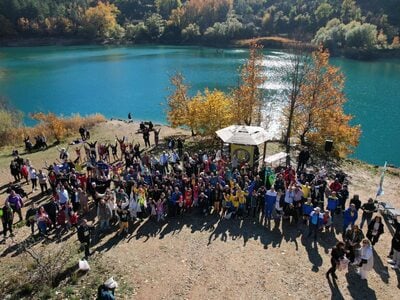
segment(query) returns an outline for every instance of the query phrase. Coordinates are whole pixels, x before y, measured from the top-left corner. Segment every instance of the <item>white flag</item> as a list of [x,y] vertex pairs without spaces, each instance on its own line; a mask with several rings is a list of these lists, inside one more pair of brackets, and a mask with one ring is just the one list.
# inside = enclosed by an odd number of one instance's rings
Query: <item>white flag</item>
[[387,162],[385,162],[381,175],[380,182],[378,188],[377,195],[375,196],[380,196],[384,194],[383,187],[383,182],[387,166]]

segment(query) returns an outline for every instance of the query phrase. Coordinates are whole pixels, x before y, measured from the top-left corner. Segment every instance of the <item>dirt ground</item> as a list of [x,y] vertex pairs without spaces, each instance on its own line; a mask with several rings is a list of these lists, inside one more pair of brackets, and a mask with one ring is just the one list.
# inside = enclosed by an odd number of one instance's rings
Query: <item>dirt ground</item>
[[[213,215],[204,217],[194,213],[170,220],[166,223],[158,224],[151,220],[130,224],[129,234],[123,238],[117,237],[114,230],[105,236],[97,238],[92,248],[95,253],[88,263],[94,262],[90,272],[101,281],[113,276],[121,285],[116,291],[118,299],[329,299],[396,299],[400,285],[400,273],[388,268],[387,257],[390,248],[391,234],[387,223],[380,241],[374,247],[374,269],[369,273],[367,281],[361,280],[352,266],[347,274],[338,271],[339,278],[336,284],[326,279],[325,274],[330,265],[329,249],[340,239],[341,219],[335,220],[336,227],[333,232],[322,233],[316,245],[306,237],[308,230],[302,225],[295,226],[284,220],[278,227],[272,222],[270,229],[251,217],[240,220],[225,220]],[[344,162],[343,169],[351,177],[350,195],[359,194],[362,202],[376,194],[380,173],[379,169],[359,163]],[[23,227],[16,230],[16,237],[0,244],[0,284],[7,280],[7,274],[21,263],[22,256],[14,251],[16,245],[27,237],[30,229]],[[139,124],[110,121],[96,127],[91,133],[95,138],[102,136],[101,140],[113,140],[115,134],[142,142],[141,135],[134,135]],[[387,174],[384,183],[385,194],[378,200],[390,202],[400,208],[399,190],[400,176]],[[63,299],[93,298],[96,292],[91,290],[91,297],[83,296],[91,276],[84,276],[73,286],[70,295],[52,293],[52,298]],[[10,152],[0,155],[0,167],[1,205],[5,198],[4,187],[11,179],[9,173]],[[57,149],[52,149],[28,155],[36,168],[44,167],[44,160],[52,161],[57,155]],[[161,137],[172,134],[185,134],[185,131],[162,127]],[[74,233],[65,243],[77,244],[77,237]],[[102,265],[101,271],[96,269],[96,265]],[[45,247],[55,247],[51,242]],[[1,300],[7,296],[0,293]],[[35,198],[36,192],[29,197]],[[74,158],[72,147],[70,151]]]

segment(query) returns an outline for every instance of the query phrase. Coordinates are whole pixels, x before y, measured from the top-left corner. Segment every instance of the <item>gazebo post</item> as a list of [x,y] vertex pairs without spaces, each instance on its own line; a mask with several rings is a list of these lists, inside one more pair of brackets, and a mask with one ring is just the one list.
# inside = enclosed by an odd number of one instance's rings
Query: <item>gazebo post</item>
[[264,142],[263,157],[263,164],[265,162],[266,152],[267,141]]

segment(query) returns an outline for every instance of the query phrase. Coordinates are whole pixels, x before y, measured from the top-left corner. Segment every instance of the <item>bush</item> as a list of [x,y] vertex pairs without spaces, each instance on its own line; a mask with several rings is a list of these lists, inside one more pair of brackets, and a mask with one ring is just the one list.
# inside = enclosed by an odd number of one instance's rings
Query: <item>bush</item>
[[96,124],[103,122],[106,120],[104,116],[100,114],[95,114],[83,117],[78,114],[67,117],[59,117],[52,113],[45,114],[43,113],[36,113],[31,115],[32,119],[39,121],[37,125],[33,127],[26,127],[21,125],[22,113],[5,110],[0,108],[0,146],[12,145],[22,143],[24,138],[27,137],[33,138],[34,136],[43,135],[49,140],[54,141],[52,140],[60,141],[71,135],[76,134],[81,126],[88,128],[92,127]]

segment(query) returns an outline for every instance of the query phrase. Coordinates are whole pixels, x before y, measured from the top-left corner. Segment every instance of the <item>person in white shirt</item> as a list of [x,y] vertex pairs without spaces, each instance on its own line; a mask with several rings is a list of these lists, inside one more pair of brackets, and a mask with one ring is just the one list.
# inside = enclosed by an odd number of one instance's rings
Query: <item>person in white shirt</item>
[[35,190],[37,190],[37,176],[36,169],[32,166],[30,166],[28,170],[29,170],[29,177],[31,181],[32,185],[32,193]]
[[69,196],[68,192],[64,187],[62,184],[59,184],[57,191],[59,205],[62,206],[67,206],[67,205],[69,202]]
[[373,250],[369,240],[365,238],[362,242],[362,248],[361,246],[359,261],[360,261],[358,266],[360,267],[358,271],[357,272],[361,277],[361,279],[367,279],[367,275],[369,271],[373,269],[374,262],[373,255]]
[[160,157],[159,161],[162,167],[162,171],[164,174],[168,173],[168,167],[169,155],[165,152],[167,151],[163,151],[163,152]]

